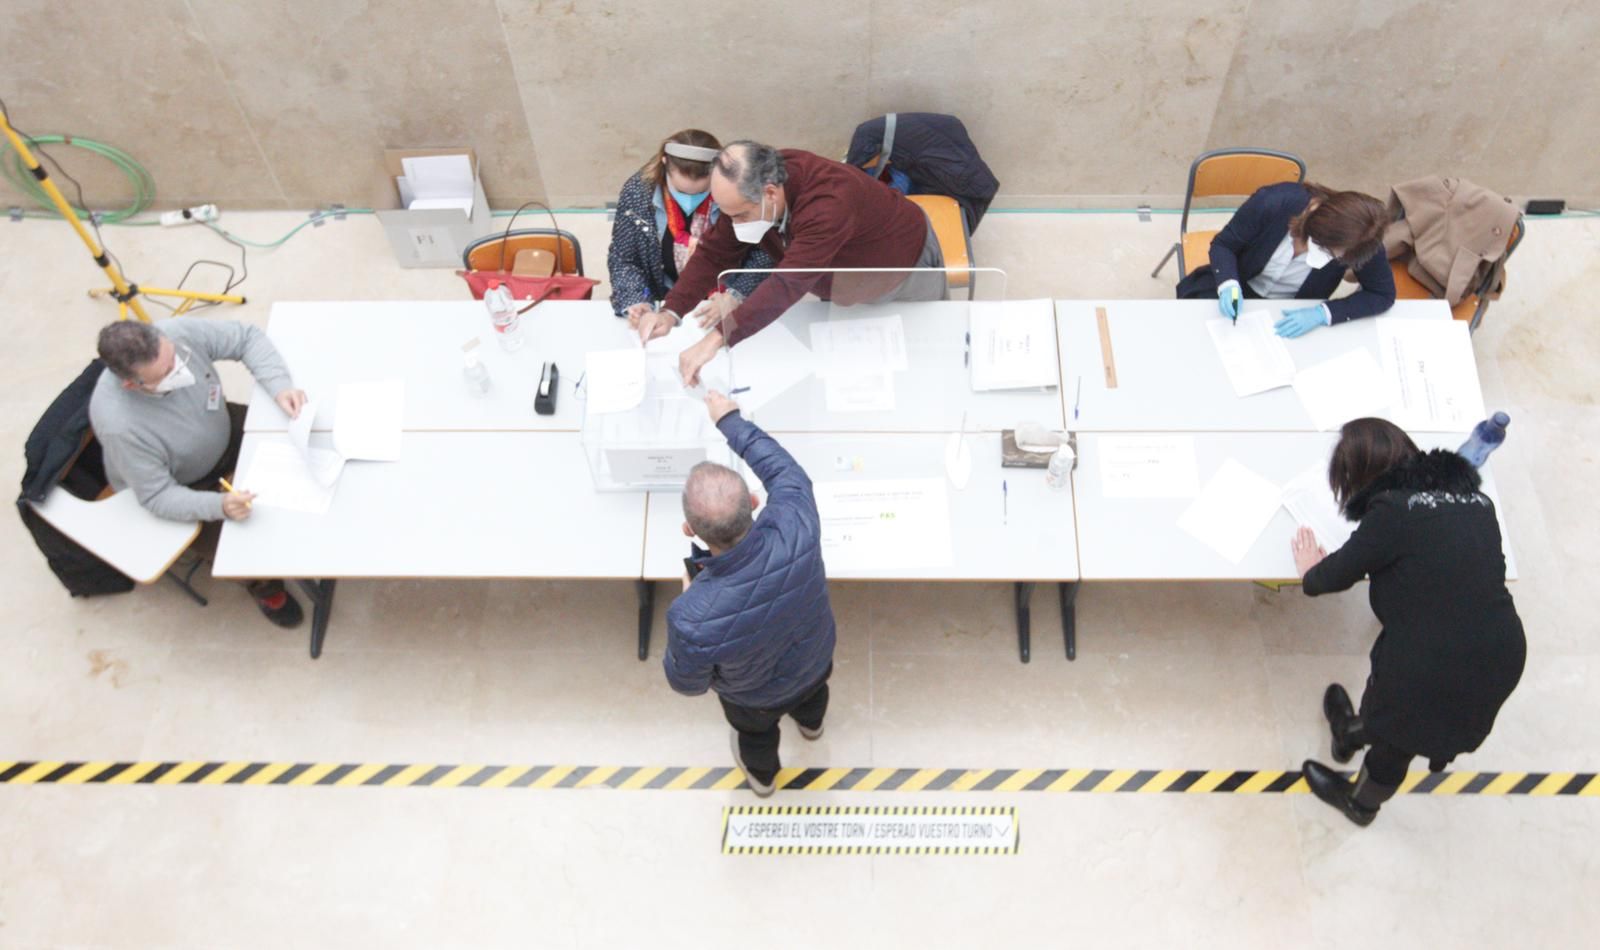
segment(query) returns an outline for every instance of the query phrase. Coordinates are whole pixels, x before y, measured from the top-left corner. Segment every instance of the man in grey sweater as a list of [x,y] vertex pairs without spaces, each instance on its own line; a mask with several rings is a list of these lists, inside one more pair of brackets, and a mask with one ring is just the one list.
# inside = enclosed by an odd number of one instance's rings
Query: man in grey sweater
[[[118,321],[101,329],[97,350],[107,368],[98,381],[90,401],[90,423],[102,449],[107,475],[114,490],[132,489],[142,506],[161,518],[186,521],[243,520],[251,515],[252,492],[220,491],[220,481],[237,466],[246,406],[225,402],[214,360],[241,360],[289,418],[295,418],[306,401],[306,393],[293,387],[288,368],[266,335],[256,327],[240,323],[174,317],[157,327],[137,321]],[[246,584],[265,616],[280,626],[293,627],[301,621],[304,612],[278,579]]]

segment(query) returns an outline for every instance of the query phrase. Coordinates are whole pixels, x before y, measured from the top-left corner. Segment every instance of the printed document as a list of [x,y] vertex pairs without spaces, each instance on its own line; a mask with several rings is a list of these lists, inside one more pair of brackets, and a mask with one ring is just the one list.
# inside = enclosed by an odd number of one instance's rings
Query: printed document
[[821,537],[824,563],[830,574],[943,567],[953,563],[949,502],[944,478],[892,480],[857,480],[814,483],[814,490],[821,521]]
[[1200,492],[1193,435],[1102,435],[1095,442],[1099,458],[1103,496],[1109,498],[1193,498]]
[[1054,313],[1051,300],[1003,302],[972,302],[971,308],[969,356],[972,389],[976,392],[1004,390],[1053,388],[1060,384]]
[[256,445],[247,470],[237,477],[237,485],[241,490],[255,493],[255,505],[324,515],[330,507],[337,484],[325,485],[318,481],[297,447],[286,441],[264,440]]
[[1220,469],[1202,489],[1198,497],[1178,519],[1178,526],[1235,564],[1241,562],[1280,506],[1282,493],[1278,486],[1231,458],[1224,461]]
[[1388,390],[1380,367],[1366,349],[1356,349],[1317,364],[1297,373],[1294,378],[1293,387],[1308,415],[1319,432],[1337,429],[1352,419],[1383,415],[1389,403]]
[[836,374],[855,375],[908,370],[908,361],[902,316],[898,314],[888,316],[820,321],[811,324],[809,328],[816,373],[821,376]]
[[396,379],[386,381],[341,384],[337,391],[337,411],[332,437],[335,449],[346,460],[400,461],[404,402],[404,382]]
[[863,412],[892,412],[895,408],[894,374],[889,372],[847,374],[835,373],[823,377],[827,412],[834,413]]
[[1468,432],[1486,416],[1469,331],[1464,322],[1442,319],[1435,320],[1379,317],[1376,325],[1383,373],[1389,383],[1391,400],[1388,418],[1404,429],[1415,431]]
[[1294,363],[1282,338],[1278,337],[1273,329],[1273,312],[1256,310],[1240,313],[1236,322],[1225,319],[1207,320],[1207,328],[1237,396],[1243,397],[1292,384],[1295,374]]
[[1308,469],[1292,479],[1283,487],[1282,504],[1299,525],[1312,529],[1322,547],[1330,553],[1345,545],[1356,526],[1341,515],[1330,486],[1326,466],[1319,466]]

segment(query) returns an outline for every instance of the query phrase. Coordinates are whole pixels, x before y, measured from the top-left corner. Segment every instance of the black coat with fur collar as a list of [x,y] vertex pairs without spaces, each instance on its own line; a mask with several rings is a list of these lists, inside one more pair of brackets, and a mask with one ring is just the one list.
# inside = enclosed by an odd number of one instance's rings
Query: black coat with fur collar
[[1372,736],[1401,749],[1436,760],[1475,750],[1491,731],[1498,709],[1519,682],[1525,659],[1524,631],[1506,586],[1501,537],[1492,501],[1479,491],[1478,471],[1456,453],[1434,449],[1395,466],[1349,500],[1346,515],[1360,524],[1348,542],[1307,572],[1303,591],[1310,596],[1346,590],[1364,577],[1371,577],[1369,600],[1383,628],[1371,651],[1371,673],[1359,710]]

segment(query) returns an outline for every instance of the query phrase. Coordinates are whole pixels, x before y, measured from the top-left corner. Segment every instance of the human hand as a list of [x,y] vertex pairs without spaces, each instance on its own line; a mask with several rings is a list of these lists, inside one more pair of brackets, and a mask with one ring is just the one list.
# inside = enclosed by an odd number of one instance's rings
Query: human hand
[[627,319],[630,328],[637,330],[641,318],[652,311],[652,307],[649,302],[641,301],[630,306],[624,311],[624,315]]
[[734,411],[738,411],[739,407],[732,399],[722,393],[715,391],[707,391],[705,401],[708,411],[714,424],[719,422],[725,416]]
[[699,385],[699,371],[714,358],[722,343],[722,336],[719,330],[712,329],[700,341],[685,349],[680,353],[679,371],[684,387],[689,388]]
[[222,503],[224,516],[230,520],[241,521],[249,517],[252,507],[253,499],[257,496],[252,492],[233,491],[225,494]]
[[1326,551],[1318,542],[1314,533],[1310,528],[1301,526],[1291,541],[1291,547],[1298,574],[1301,579],[1327,555]]
[[274,402],[292,419],[297,419],[302,408],[308,401],[307,395],[302,389],[289,389],[278,394]]
[[651,339],[664,336],[677,325],[677,319],[672,313],[656,310],[652,310],[640,316],[637,327],[641,344],[647,343]]
[[1284,310],[1282,318],[1274,324],[1274,329],[1279,337],[1296,338],[1328,324],[1323,305],[1318,305]]
[[1238,317],[1241,297],[1238,282],[1230,280],[1218,287],[1218,306],[1222,316],[1235,321]]
[[699,327],[708,330],[713,327],[723,325],[726,320],[730,319],[734,311],[739,306],[740,300],[730,292],[722,291],[713,294],[699,305],[691,315],[697,318]]

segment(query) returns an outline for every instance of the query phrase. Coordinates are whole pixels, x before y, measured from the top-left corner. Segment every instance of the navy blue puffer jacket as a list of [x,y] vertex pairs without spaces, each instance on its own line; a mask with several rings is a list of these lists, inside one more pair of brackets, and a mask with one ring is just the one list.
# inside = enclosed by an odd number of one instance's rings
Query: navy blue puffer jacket
[[699,560],[701,569],[691,586],[668,609],[668,638],[663,667],[671,687],[682,694],[698,695],[710,688],[732,703],[753,708],[774,708],[796,699],[823,677],[832,660],[836,634],[820,547],[820,522],[810,479],[796,460],[762,429],[733,411],[717,423],[730,444],[760,480],[768,492],[767,506],[744,539],[728,551]]

